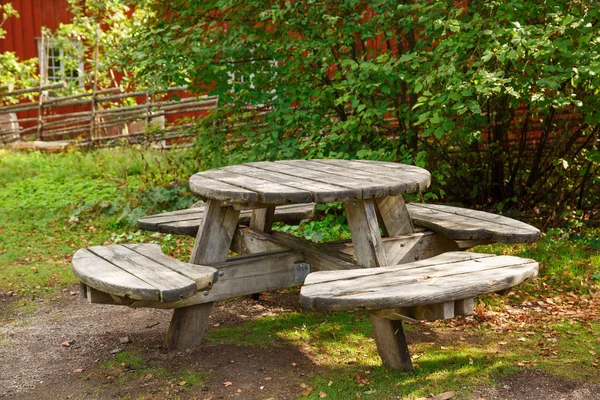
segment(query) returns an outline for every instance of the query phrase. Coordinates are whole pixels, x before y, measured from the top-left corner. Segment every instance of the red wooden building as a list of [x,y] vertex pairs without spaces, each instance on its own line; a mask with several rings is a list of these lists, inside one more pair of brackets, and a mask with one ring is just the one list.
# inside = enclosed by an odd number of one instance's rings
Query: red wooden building
[[71,16],[68,10],[68,5],[67,0],[0,0],[1,4],[12,3],[14,9],[17,10],[20,16],[19,18],[9,18],[2,27],[7,31],[6,38],[0,40],[0,52],[15,52],[18,57],[23,60],[35,57],[40,57],[41,47],[42,26],[53,31],[58,27],[60,23],[69,23]]

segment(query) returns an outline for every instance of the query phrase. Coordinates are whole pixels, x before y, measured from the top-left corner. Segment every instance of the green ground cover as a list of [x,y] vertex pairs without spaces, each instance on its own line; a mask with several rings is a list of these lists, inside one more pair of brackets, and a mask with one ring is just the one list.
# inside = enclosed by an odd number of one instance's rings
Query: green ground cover
[[[371,394],[375,398],[386,398],[394,394],[414,398],[451,390],[466,395],[471,388],[529,368],[538,368],[563,377],[599,382],[600,292],[600,229],[591,227],[574,229],[556,229],[545,233],[540,241],[532,245],[496,245],[481,247],[476,251],[509,254],[533,258],[541,262],[538,280],[522,285],[505,297],[493,295],[480,300],[472,317],[439,322],[408,325],[407,329],[417,370],[414,374],[385,371],[380,365],[367,316],[357,313],[334,313],[290,312],[258,319],[233,327],[216,329],[207,336],[207,345],[227,344],[270,348],[285,344],[298,347],[318,365],[326,367],[327,374],[307,373],[303,396],[319,399],[324,392],[328,398],[340,399]],[[22,312],[30,305],[25,300],[54,293],[77,281],[70,271],[71,256],[76,249],[84,246],[127,241],[160,243],[169,254],[185,259],[190,250],[191,239],[138,231],[131,224],[139,215],[189,206],[193,200],[185,185],[185,179],[194,166],[177,153],[168,154],[138,149],[111,149],[84,153],[74,152],[59,154],[17,153],[0,150],[0,293],[23,301],[12,302]],[[122,369],[124,365],[171,381],[180,380],[191,386],[200,386],[208,375],[205,371],[190,370],[186,376],[172,376],[164,372],[166,366],[149,363],[134,351],[100,367],[107,370]],[[335,208],[324,212],[323,221],[308,222],[290,230],[313,240],[327,240],[347,236],[343,216]]]

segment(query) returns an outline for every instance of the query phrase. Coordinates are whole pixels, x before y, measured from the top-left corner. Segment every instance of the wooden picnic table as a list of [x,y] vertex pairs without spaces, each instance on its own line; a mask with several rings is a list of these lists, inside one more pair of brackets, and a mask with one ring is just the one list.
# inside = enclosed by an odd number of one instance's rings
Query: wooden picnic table
[[[168,348],[195,346],[201,342],[214,301],[303,284],[300,304],[311,309],[334,310],[362,309],[369,311],[379,353],[386,366],[410,371],[412,367],[401,320],[448,318],[473,312],[473,296],[507,289],[537,274],[537,263],[515,257],[487,255],[459,251],[474,244],[498,240],[511,242],[535,240],[540,233],[534,227],[507,218],[470,210],[441,206],[407,208],[402,194],[420,191],[428,187],[431,179],[429,172],[416,166],[376,161],[323,159],[248,163],[199,172],[190,178],[190,189],[206,202],[204,209],[150,216],[143,224],[154,229],[170,229],[197,232],[189,264],[165,257],[155,245],[96,246],[76,252],[73,263],[75,273],[87,287],[86,293],[91,302],[175,309],[165,343]],[[299,213],[294,204],[343,202],[353,241],[316,244],[273,229],[273,222]],[[415,230],[413,219],[420,221],[431,230]],[[245,215],[249,228],[240,227],[240,214]],[[230,248],[240,256],[229,257]]]

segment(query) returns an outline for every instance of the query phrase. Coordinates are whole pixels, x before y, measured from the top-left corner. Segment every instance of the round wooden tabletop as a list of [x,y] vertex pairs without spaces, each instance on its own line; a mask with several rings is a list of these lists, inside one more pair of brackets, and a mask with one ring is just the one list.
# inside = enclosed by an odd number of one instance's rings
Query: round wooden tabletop
[[356,160],[321,159],[317,160],[295,160],[271,162],[255,162],[204,171],[193,175],[190,179],[190,189],[203,198],[245,204],[281,205],[297,203],[314,203],[344,202],[356,199],[378,198],[421,190],[429,186],[431,178],[429,172],[424,169],[410,165],[378,161]]

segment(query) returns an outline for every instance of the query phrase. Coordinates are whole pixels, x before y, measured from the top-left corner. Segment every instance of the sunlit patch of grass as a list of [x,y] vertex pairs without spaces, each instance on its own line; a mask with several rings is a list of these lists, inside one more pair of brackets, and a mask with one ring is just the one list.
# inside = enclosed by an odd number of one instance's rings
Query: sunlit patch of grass
[[[178,194],[177,190],[169,188],[168,195],[161,192],[146,194],[146,190],[153,190],[175,179],[185,179],[170,170],[166,159],[180,157],[175,153],[162,153],[133,148],[115,148],[88,152],[74,151],[60,154],[22,153],[0,150],[0,291],[22,295],[27,294],[39,296],[76,281],[71,271],[71,256],[79,248],[99,244],[117,242],[121,239],[144,242],[162,242],[166,251],[178,254],[188,248],[177,246],[181,239],[163,238],[147,232],[140,232],[125,225],[122,220],[132,221],[144,205],[160,207]],[[132,198],[138,199],[135,205],[128,206]],[[174,171],[186,176],[184,171]],[[185,197],[186,205],[190,197]]]
[[[550,326],[538,333],[517,331],[503,333],[484,328],[468,327],[458,331],[443,321],[424,325],[405,324],[410,349],[415,367],[415,373],[390,371],[382,366],[371,331],[369,317],[363,313],[346,313],[324,314],[308,313],[292,313],[250,321],[240,326],[213,331],[208,336],[211,343],[253,346],[278,346],[286,343],[295,346],[319,366],[319,373],[310,376],[305,393],[307,398],[319,399],[323,392],[328,398],[343,399],[372,395],[376,398],[417,398],[454,390],[458,399],[469,398],[472,388],[486,384],[491,384],[505,376],[530,368],[536,368],[574,379],[587,378],[597,372],[592,353],[598,329],[598,324],[564,325]],[[556,343],[558,357],[545,349],[550,343]]]

